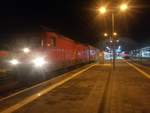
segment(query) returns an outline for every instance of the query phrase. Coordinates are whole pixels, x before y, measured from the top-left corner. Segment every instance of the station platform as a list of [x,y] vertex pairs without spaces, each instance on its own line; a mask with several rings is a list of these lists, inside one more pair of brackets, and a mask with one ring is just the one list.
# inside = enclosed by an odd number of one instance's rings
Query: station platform
[[127,61],[123,60],[116,61],[116,66],[115,70],[112,70],[112,66],[109,64],[89,64],[80,68],[64,74],[62,75],[24,90],[11,95],[0,100],[0,113],[59,113],[150,113],[150,77],[148,68],[145,72],[144,68],[141,68]]

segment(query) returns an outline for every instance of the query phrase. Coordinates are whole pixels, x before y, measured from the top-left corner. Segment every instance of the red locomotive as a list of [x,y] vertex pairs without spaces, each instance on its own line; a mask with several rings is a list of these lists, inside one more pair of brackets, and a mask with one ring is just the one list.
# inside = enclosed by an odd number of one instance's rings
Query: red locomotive
[[[24,48],[23,50],[23,54],[22,52],[17,54],[18,55],[13,56],[14,58],[8,62],[13,66],[12,71],[20,74],[17,74],[19,78],[24,79],[23,74],[25,73],[24,77],[25,76],[31,75],[37,77],[39,74],[44,73],[44,74],[47,72],[56,70],[69,67],[75,65],[83,63],[88,63],[96,60],[97,58],[97,51],[99,50],[91,46],[82,44],[63,36],[54,32],[44,32],[40,33],[40,46],[36,47],[31,50],[28,48]],[[28,73],[26,72],[30,72],[30,74]]]

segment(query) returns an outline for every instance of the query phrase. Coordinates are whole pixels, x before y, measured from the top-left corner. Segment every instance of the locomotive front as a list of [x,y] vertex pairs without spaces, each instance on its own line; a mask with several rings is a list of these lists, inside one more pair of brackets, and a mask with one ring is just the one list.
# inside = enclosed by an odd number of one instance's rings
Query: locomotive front
[[34,68],[39,68],[40,67],[41,68],[47,63],[45,59],[46,56],[40,54],[42,53],[38,52],[40,53],[36,52],[31,53],[29,48],[24,48],[23,51],[23,53],[20,53],[15,56],[16,57],[9,61],[9,63],[13,66],[22,66],[26,65],[31,66]]
[[48,59],[47,58],[46,54],[41,50],[34,50],[32,51],[28,48],[23,48],[25,49],[21,49],[23,50],[19,52],[14,55],[12,59],[8,61],[9,64],[11,68],[9,73],[14,74],[16,76],[17,80],[22,81],[26,80],[29,81],[29,79],[33,79],[34,77],[35,81],[37,79],[41,80],[44,79],[44,75],[48,72],[49,63],[50,63]]

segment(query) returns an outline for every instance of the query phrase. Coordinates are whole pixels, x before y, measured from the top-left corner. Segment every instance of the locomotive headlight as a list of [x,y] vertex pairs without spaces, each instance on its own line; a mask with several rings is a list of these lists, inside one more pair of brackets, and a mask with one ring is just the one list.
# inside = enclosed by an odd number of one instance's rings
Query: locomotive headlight
[[30,49],[28,48],[24,48],[21,50],[25,53],[29,53],[30,51]]
[[33,62],[36,67],[41,67],[46,64],[46,62],[44,58],[42,57],[38,57],[34,59]]
[[15,65],[19,64],[19,61],[16,59],[12,59],[10,62],[10,64]]

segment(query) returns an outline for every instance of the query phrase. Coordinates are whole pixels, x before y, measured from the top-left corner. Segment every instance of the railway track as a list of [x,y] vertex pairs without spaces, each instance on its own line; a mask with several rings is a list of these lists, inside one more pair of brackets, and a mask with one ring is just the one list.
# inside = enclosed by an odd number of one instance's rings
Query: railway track
[[63,69],[60,69],[56,71],[54,71],[47,75],[47,76],[44,80],[36,81],[31,82],[33,83],[27,84],[23,84],[17,81],[16,77],[15,76],[15,75],[12,76],[5,73],[6,74],[5,76],[1,76],[0,79],[0,99],[10,95],[17,92],[32,86],[47,80],[51,79],[55,77],[60,76],[60,75],[70,71],[78,68],[83,66],[84,65],[86,64],[79,64],[77,65]]

